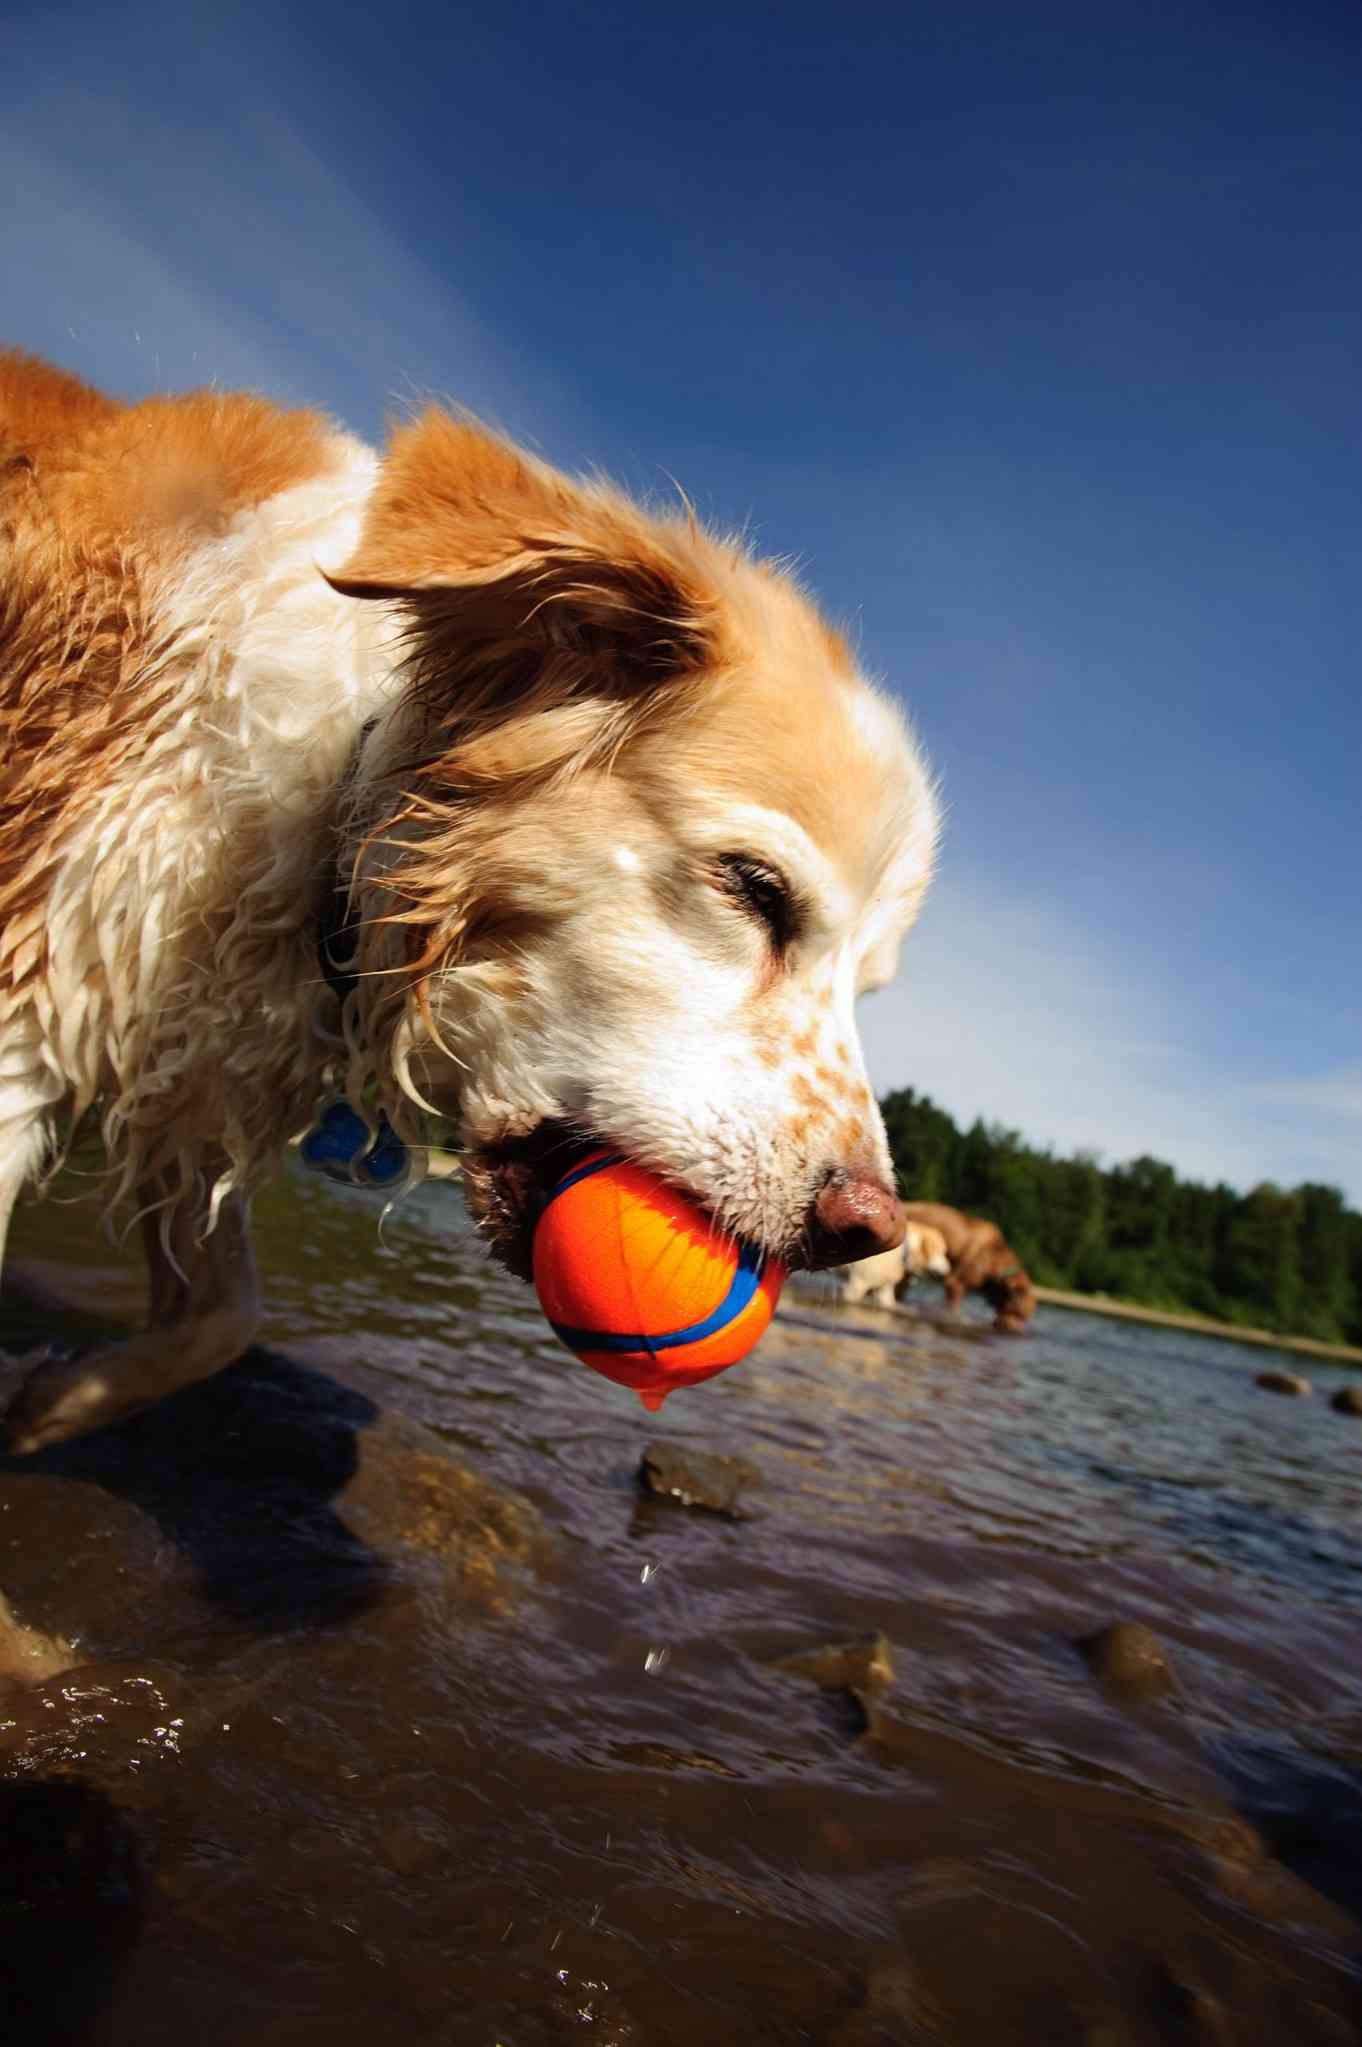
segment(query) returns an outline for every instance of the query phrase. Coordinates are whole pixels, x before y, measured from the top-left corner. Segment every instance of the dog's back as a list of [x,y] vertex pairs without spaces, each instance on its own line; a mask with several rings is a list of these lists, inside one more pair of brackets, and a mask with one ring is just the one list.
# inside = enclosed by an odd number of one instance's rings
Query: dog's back
[[70,441],[83,430],[125,409],[66,371],[18,351],[0,349],[0,464],[7,465],[20,458],[34,459],[55,445]]
[[910,1223],[929,1227],[941,1233],[951,1268],[946,1283],[947,1297],[957,1302],[966,1291],[981,1291],[996,1309],[999,1328],[1020,1329],[1034,1311],[1036,1302],[1032,1282],[996,1224],[983,1218],[968,1215],[948,1205],[928,1202],[906,1202],[904,1211]]
[[[125,406],[32,357],[0,352],[0,1161],[34,1166],[58,1104],[68,1127],[97,1096],[114,1103],[110,1151],[127,1159],[124,1192],[182,1147],[200,1106],[222,1109],[224,1057],[243,1050],[241,1103],[256,1100],[228,1147],[244,1159],[254,1142],[244,1123],[266,1113],[252,1070],[276,1069],[265,1085],[286,1101],[289,1076],[257,1041],[269,1000],[263,955],[311,922],[313,880],[281,870],[275,822],[291,796],[275,734],[306,697],[310,668],[329,681],[352,612],[317,575],[313,542],[344,495],[351,444],[314,414],[285,412],[253,396],[201,392]],[[203,998],[252,981],[251,999],[234,1018],[202,1014]],[[281,1042],[306,1033],[293,992],[274,1012]],[[272,530],[298,522],[296,570]],[[338,553],[354,538],[362,492],[350,487],[356,513],[332,543]],[[275,644],[257,652],[252,639],[252,604]],[[252,532],[252,521],[270,526],[269,544]]]

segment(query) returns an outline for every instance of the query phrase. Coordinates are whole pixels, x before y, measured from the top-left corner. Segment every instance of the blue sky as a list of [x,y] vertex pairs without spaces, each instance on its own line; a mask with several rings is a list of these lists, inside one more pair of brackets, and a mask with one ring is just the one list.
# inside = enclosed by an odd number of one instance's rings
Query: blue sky
[[902,985],[865,1005],[873,1077],[1114,1160],[1149,1149],[1203,1179],[1332,1179],[1362,1204],[1362,690],[1359,686],[1359,332],[1362,327],[1362,25],[1350,6],[792,5],[368,7],[124,6],[36,10],[8,32],[0,99],[0,277],[6,334],[127,395],[216,380],[322,406],[370,437],[412,396],[448,392],[570,467],[598,465],[646,491],[681,481],[705,513],[800,563],[831,614],[852,626],[866,666],[907,704],[943,781],[950,814],[940,886],[907,950]]

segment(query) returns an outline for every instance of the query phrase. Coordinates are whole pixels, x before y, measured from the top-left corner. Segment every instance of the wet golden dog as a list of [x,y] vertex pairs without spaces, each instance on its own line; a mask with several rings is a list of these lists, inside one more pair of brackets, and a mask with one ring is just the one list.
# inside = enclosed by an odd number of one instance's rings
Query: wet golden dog
[[904,1211],[910,1223],[936,1229],[943,1237],[950,1266],[943,1288],[949,1305],[958,1308],[967,1291],[978,1291],[995,1310],[995,1328],[1004,1333],[1021,1334],[1036,1307],[1036,1296],[1032,1281],[995,1224],[940,1203],[908,1203]]
[[[927,883],[936,823],[931,789],[905,725],[788,575],[680,514],[653,513],[600,483],[577,483],[447,412],[426,412],[377,455],[317,416],[210,391],[123,406],[30,357],[0,356],[0,1225],[24,1183],[41,1180],[77,1120],[96,1110],[110,1164],[109,1203],[142,1212],[151,1270],[151,1326],[125,1345],[30,1372],[10,1412],[11,1445],[30,1450],[132,1410],[231,1361],[251,1338],[259,1308],[247,1226],[250,1189],[331,1092],[418,1143],[426,1108],[453,1121],[471,1203],[496,1254],[523,1274],[546,1172],[603,1138],[687,1188],[721,1224],[795,1264],[830,1264],[898,1243],[903,1225],[852,1015],[856,994],[887,981]],[[344,973],[329,949],[344,924]]]

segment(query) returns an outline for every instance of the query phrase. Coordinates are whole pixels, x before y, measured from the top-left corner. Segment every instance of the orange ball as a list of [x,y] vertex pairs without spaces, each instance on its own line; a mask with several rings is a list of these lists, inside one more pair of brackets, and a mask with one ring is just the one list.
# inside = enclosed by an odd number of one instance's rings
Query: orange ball
[[601,1150],[578,1162],[559,1182],[536,1226],[532,1270],[540,1302],[555,1333],[580,1359],[605,1376],[637,1390],[645,1406],[654,1411],[675,1387],[699,1383],[744,1358],[764,1333],[780,1295],[786,1273],[782,1263],[720,1231],[689,1197],[617,1154]]

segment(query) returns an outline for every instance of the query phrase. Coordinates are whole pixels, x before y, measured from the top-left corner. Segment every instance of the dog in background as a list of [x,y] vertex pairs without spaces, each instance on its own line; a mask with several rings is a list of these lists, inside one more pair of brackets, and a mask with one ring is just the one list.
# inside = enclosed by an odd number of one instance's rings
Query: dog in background
[[944,1204],[915,1202],[904,1204],[909,1223],[929,1226],[940,1232],[944,1240],[950,1268],[943,1285],[949,1306],[957,1309],[968,1291],[982,1294],[995,1311],[995,1329],[1005,1333],[1020,1333],[1035,1310],[1036,1295],[1030,1278],[994,1223],[965,1214]]
[[836,1269],[841,1301],[853,1306],[867,1300],[885,1309],[892,1308],[899,1293],[916,1277],[928,1275],[945,1279],[950,1270],[944,1236],[931,1226],[908,1222],[903,1243],[895,1249],[873,1255],[858,1262]]
[[9,1447],[29,1452],[131,1412],[230,1363],[252,1339],[260,1310],[247,1219],[251,1189],[335,1095],[417,1147],[428,1108],[455,1126],[467,1197],[494,1254],[523,1277],[546,1189],[584,1147],[605,1142],[686,1189],[720,1225],[797,1267],[821,1268],[897,1246],[905,1226],[852,1015],[856,995],[888,981],[928,881],[937,823],[932,789],[908,729],[788,573],[679,513],[652,512],[599,482],[579,483],[470,423],[434,409],[396,431],[380,456],[315,415],[213,390],[125,405],[30,357],[0,354],[0,1239],[20,1188],[43,1180],[86,1112],[98,1114],[108,1164],[107,1205],[140,1215],[150,1271],[150,1327],[123,1345],[35,1364],[8,1410]]

